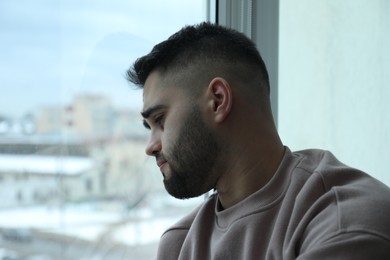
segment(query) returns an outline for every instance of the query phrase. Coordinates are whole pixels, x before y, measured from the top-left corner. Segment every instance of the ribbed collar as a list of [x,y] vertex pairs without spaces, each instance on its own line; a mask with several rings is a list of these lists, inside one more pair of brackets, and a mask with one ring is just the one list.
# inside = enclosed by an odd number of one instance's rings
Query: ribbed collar
[[249,196],[235,205],[222,211],[218,211],[219,197],[215,201],[215,210],[217,226],[221,229],[226,229],[235,221],[247,215],[252,214],[255,212],[264,211],[272,207],[281,201],[290,182],[292,170],[296,167],[300,160],[300,156],[293,155],[289,148],[285,147],[284,155],[280,164],[276,172],[269,182],[259,190]]

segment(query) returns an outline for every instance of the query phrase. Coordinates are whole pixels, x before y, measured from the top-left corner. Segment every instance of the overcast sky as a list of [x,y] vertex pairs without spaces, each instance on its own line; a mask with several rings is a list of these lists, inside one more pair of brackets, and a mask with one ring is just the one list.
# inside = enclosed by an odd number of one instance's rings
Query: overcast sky
[[20,116],[41,106],[66,105],[74,95],[81,93],[101,93],[111,96],[116,106],[141,109],[141,92],[131,89],[124,78],[126,70],[136,58],[148,52],[153,45],[163,40],[186,24],[193,24],[206,20],[205,0],[145,0],[141,1],[115,0],[16,0],[12,1],[0,0],[0,71],[1,79],[0,114],[5,115]]

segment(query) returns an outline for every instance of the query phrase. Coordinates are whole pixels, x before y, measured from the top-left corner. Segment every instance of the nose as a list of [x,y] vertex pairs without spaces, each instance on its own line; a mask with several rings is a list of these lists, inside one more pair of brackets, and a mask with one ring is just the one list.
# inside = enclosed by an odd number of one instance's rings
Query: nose
[[146,147],[145,151],[147,155],[152,156],[157,154],[160,153],[162,148],[160,136],[155,134],[152,134],[150,137]]

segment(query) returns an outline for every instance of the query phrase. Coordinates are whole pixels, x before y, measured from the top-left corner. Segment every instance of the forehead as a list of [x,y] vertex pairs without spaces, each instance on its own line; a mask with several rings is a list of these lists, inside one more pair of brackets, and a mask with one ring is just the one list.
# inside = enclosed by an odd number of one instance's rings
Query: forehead
[[174,85],[174,83],[169,78],[165,77],[158,71],[152,71],[148,77],[144,85],[143,94],[143,109],[144,111],[150,107],[161,105],[167,105],[177,99],[179,100],[184,98],[184,94],[183,89]]
[[161,74],[156,71],[150,73],[145,82],[143,90],[143,99],[144,105],[150,102],[149,99],[150,99],[158,93],[154,93],[158,90],[158,86],[161,85]]

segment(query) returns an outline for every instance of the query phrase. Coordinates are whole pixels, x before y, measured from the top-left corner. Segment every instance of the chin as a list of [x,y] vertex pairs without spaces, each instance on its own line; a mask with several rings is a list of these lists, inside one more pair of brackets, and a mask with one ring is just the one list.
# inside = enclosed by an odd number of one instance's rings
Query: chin
[[189,199],[198,197],[206,193],[208,191],[194,190],[187,190],[183,189],[183,186],[179,187],[172,187],[172,185],[170,185],[169,181],[164,180],[165,188],[168,193],[172,196],[178,199]]

